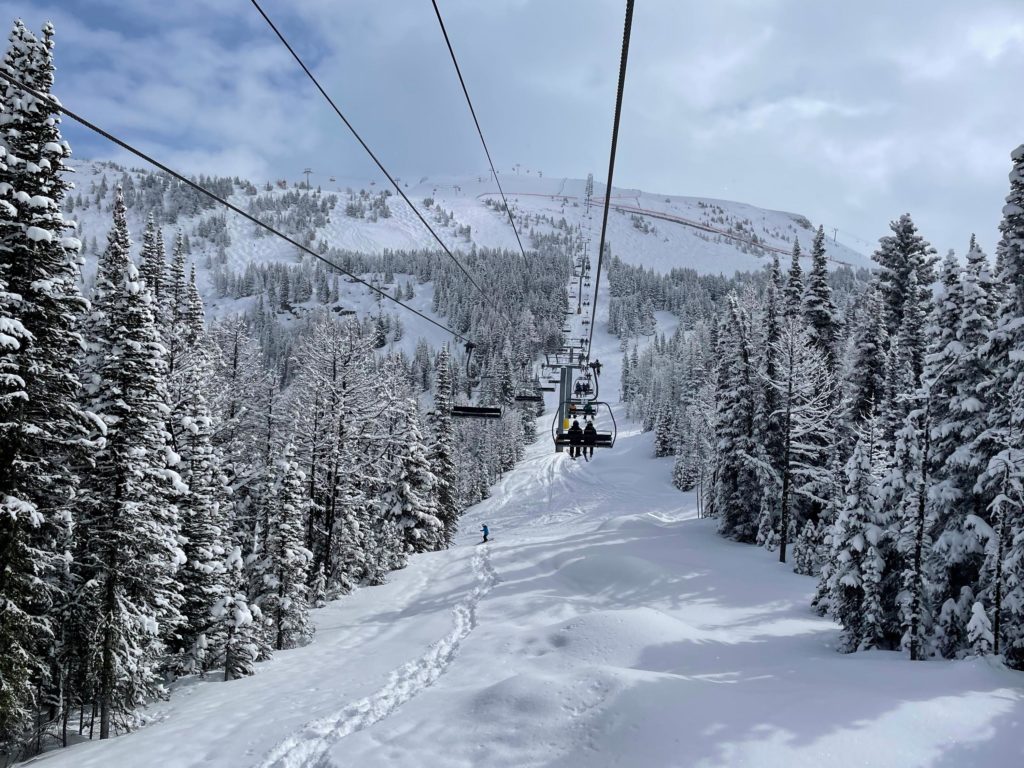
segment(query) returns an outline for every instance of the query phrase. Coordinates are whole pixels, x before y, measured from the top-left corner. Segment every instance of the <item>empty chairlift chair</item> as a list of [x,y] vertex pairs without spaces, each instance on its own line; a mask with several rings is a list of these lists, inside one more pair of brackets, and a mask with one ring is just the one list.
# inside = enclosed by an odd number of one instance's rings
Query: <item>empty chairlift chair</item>
[[452,407],[452,416],[458,418],[471,418],[500,419],[502,415],[502,409],[499,407],[492,407],[461,405],[456,405]]

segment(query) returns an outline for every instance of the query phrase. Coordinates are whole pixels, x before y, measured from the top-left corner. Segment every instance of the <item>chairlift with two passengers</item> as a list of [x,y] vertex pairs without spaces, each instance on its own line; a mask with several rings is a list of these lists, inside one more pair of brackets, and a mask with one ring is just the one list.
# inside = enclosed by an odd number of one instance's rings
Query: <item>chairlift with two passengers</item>
[[[586,421],[594,422],[597,433],[594,448],[613,448],[617,437],[617,425],[611,406],[606,402],[589,400],[581,403],[570,401],[564,404],[567,416],[562,417],[563,409],[559,408],[552,423],[552,439],[557,451],[571,445],[568,431],[573,419],[582,418]],[[602,430],[598,428],[598,419],[605,411],[607,415],[607,424],[602,417],[600,423],[611,428]]]

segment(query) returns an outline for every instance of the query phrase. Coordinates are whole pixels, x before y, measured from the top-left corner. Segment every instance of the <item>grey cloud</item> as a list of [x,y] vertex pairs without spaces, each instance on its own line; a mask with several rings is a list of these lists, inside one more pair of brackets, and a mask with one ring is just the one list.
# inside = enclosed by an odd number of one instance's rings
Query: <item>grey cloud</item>
[[[809,2],[793,0],[644,0],[637,5],[617,173],[619,184],[660,192],[726,197],[803,213],[849,237],[877,240],[890,220],[907,209],[936,246],[962,249],[973,230],[990,250],[994,246],[1010,150],[1024,139],[1024,105],[1014,96],[1024,60],[1024,10],[1018,0]],[[374,175],[374,170],[245,0],[150,2],[143,0],[4,0],[0,9],[33,25],[52,16],[58,27],[59,93],[66,103],[189,170],[294,178],[306,164],[326,175]],[[498,166],[508,169],[516,162],[552,175],[604,174],[623,12],[621,0],[439,0]],[[399,174],[480,173],[486,166],[429,4],[420,0],[361,3],[326,0],[264,0],[267,7],[387,166]],[[106,151],[78,131],[79,155]]]

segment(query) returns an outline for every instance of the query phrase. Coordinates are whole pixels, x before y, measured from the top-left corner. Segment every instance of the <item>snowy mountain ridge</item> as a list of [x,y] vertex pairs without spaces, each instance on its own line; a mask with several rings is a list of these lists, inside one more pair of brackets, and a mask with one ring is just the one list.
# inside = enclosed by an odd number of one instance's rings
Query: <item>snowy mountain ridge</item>
[[[760,269],[771,252],[789,253],[796,238],[806,252],[813,236],[812,224],[803,216],[730,201],[658,194],[614,188],[608,237],[613,253],[626,262],[665,273],[674,268],[690,268],[704,275]],[[386,250],[436,249],[437,244],[409,207],[393,192],[372,181],[336,177],[311,191],[284,180],[260,185],[244,180],[217,180],[214,191],[230,196],[231,201],[308,244],[361,253],[380,253]],[[399,183],[452,251],[481,247],[517,249],[517,243],[493,180],[489,176],[465,177],[433,176]],[[190,237],[201,283],[206,283],[205,298],[211,298],[204,253],[219,252],[223,263],[239,271],[250,262],[294,262],[299,257],[292,245],[258,231],[250,222],[191,193],[177,211],[167,211],[163,223],[165,240],[170,242],[179,228]],[[603,199],[599,184],[587,207],[588,180],[517,174],[503,177],[503,185],[525,245],[529,250],[531,234],[565,231],[598,216]],[[75,165],[72,217],[86,243],[87,262],[94,260],[109,227],[109,211],[114,187],[120,182],[140,190],[138,199],[127,193],[130,231],[140,234],[154,199],[145,195],[159,174],[102,161],[78,160]],[[870,258],[840,243],[829,242],[828,255],[835,263],[870,267]],[[318,210],[311,217],[312,202]]]

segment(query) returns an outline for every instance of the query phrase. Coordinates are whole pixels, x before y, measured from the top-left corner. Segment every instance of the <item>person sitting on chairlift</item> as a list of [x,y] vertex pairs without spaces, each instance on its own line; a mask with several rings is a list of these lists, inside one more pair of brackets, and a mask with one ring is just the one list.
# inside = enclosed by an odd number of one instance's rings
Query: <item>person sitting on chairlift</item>
[[593,453],[597,438],[597,432],[592,421],[588,421],[582,435],[583,443],[583,457],[588,460],[593,457]]
[[583,411],[583,415],[586,417],[590,417],[592,418],[595,414],[595,410],[591,402],[588,401],[584,406]]
[[578,420],[574,420],[568,432],[570,443],[570,457],[574,459],[580,456],[581,450],[581,446],[583,439],[583,431],[580,426]]

